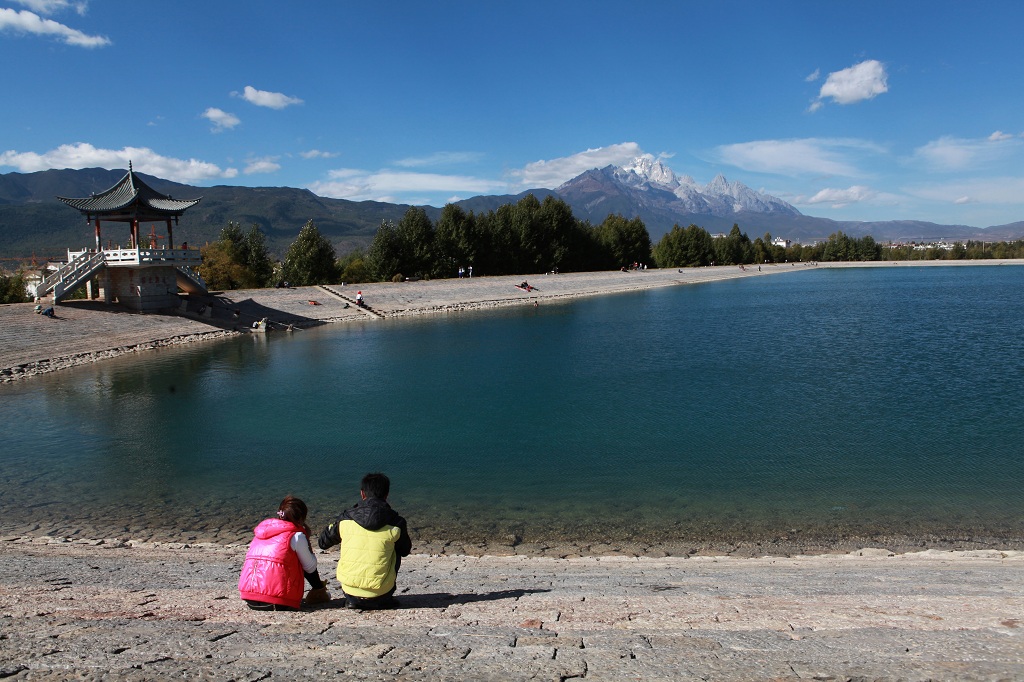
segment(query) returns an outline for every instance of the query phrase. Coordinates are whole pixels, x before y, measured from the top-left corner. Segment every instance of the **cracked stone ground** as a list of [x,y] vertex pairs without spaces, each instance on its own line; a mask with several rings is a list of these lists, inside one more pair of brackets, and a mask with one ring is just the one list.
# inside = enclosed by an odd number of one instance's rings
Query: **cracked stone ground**
[[[840,555],[756,559],[733,557],[665,558],[590,557],[586,558],[414,556],[402,563],[399,610],[378,612],[346,611],[339,600],[298,613],[250,611],[238,598],[235,586],[245,547],[161,545],[7,537],[0,541],[0,676],[16,679],[296,679],[342,674],[361,679],[623,680],[628,679],[1024,679],[1024,553],[931,551],[897,556],[879,549]],[[323,575],[333,574],[334,554],[320,554]]]

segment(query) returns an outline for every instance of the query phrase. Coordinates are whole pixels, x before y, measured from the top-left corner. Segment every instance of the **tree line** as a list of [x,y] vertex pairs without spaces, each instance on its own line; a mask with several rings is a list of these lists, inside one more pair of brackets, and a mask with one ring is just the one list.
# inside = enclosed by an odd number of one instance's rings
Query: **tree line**
[[423,208],[411,207],[397,223],[383,221],[367,251],[358,250],[338,259],[330,242],[311,220],[305,224],[277,267],[273,262],[258,224],[245,231],[236,223],[229,223],[217,241],[202,247],[203,262],[198,271],[212,289],[255,288],[285,283],[296,286],[343,282],[397,281],[409,278],[456,278],[459,268],[473,268],[476,274],[498,275],[615,269],[635,263],[652,264],[651,239],[642,219],[610,215],[598,226],[576,219],[567,203],[551,196],[541,201],[531,194],[515,203],[504,204],[494,211],[475,213],[453,204],[445,205],[435,226]]
[[[397,281],[409,278],[447,278],[457,276],[459,269],[472,267],[475,275],[502,275],[618,269],[638,264],[664,268],[794,262],[1024,258],[1024,240],[1005,242],[959,241],[950,247],[880,244],[870,236],[855,238],[838,231],[815,245],[775,246],[771,233],[752,239],[735,224],[727,235],[715,237],[699,225],[675,226],[654,245],[642,219],[611,214],[599,225],[577,220],[564,200],[550,196],[541,201],[531,194],[516,202],[505,204],[492,211],[473,213],[451,203],[444,207],[435,225],[423,208],[411,207],[397,223],[384,220],[368,248],[338,257],[333,246],[310,219],[302,228],[279,263],[271,257],[263,231],[255,223],[247,230],[230,221],[217,240],[202,247],[202,264],[198,270],[211,289],[225,290],[268,287],[285,283],[298,286],[344,282]],[[24,268],[15,274],[0,273],[0,304],[31,300],[25,293]]]
[[499,275],[617,269],[639,263],[661,268],[796,262],[1024,258],[1024,241],[955,243],[950,247],[881,244],[870,236],[855,238],[840,231],[813,245],[776,245],[770,232],[752,239],[735,223],[727,235],[713,236],[699,225],[675,226],[654,245],[642,220],[611,214],[598,226],[576,219],[566,202],[550,196],[541,201],[530,195],[515,203],[506,204],[493,211],[476,214],[451,203],[444,207],[436,225],[422,208],[411,207],[397,224],[385,220],[366,251],[357,250],[338,259],[332,246],[311,221],[304,226],[281,262],[275,268],[257,224],[244,233],[237,224],[228,224],[217,243],[204,247],[201,273],[212,288],[244,288],[266,286],[279,282],[301,285],[343,282],[396,281],[408,278],[445,278],[457,276],[459,268],[474,267],[474,274]]

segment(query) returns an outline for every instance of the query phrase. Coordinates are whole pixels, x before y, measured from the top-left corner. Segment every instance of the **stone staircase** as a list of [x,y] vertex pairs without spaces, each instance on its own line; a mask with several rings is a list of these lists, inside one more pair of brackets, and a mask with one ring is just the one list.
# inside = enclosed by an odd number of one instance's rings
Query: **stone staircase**
[[199,273],[188,265],[176,265],[176,281],[177,285],[181,290],[191,294],[205,294],[209,291],[205,281]]
[[36,298],[42,298],[52,293],[54,302],[58,302],[94,276],[97,271],[105,265],[105,257],[102,251],[95,252],[83,252],[49,276],[36,286],[35,294]]
[[364,302],[362,306],[357,305],[355,299],[341,293],[334,286],[322,285],[318,285],[318,288],[333,296],[345,301],[349,303],[367,315],[374,318],[383,319],[385,315],[375,310]]

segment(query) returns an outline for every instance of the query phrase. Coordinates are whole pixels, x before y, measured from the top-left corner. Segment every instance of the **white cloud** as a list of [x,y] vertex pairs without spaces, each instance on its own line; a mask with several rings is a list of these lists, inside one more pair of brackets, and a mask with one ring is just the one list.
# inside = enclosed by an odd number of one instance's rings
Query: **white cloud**
[[516,184],[524,189],[541,187],[554,188],[588,170],[613,165],[623,166],[644,153],[636,142],[626,142],[599,148],[591,149],[566,157],[538,161],[528,164],[522,169],[510,173]]
[[823,189],[813,196],[798,203],[811,204],[828,203],[834,208],[842,208],[852,203],[856,203],[871,200],[878,194],[868,187],[860,185],[855,185],[845,189],[831,188]]
[[977,178],[925,185],[918,185],[904,188],[905,192],[912,196],[943,204],[952,202],[956,204],[969,203],[1016,205],[1024,208],[1024,176],[1003,176],[999,177]]
[[276,163],[276,158],[272,157],[267,157],[260,159],[256,159],[249,161],[243,172],[247,174],[270,173],[275,172],[281,168],[280,164]]
[[119,150],[101,149],[87,143],[77,143],[62,146],[44,153],[8,151],[0,153],[0,166],[10,166],[21,172],[34,172],[43,170],[68,168],[75,169],[98,167],[110,169],[127,168],[130,160],[135,170],[159,177],[184,183],[194,183],[216,178],[231,178],[238,174],[235,169],[221,169],[217,165],[193,159],[184,160],[165,157],[148,148],[126,147]]
[[815,69],[812,73],[808,75],[805,79],[806,82],[813,82],[817,80],[820,76],[820,69]]
[[221,132],[225,130],[230,130],[239,124],[240,120],[237,116],[214,107],[210,107],[200,115],[212,122],[214,126],[211,130],[214,132]]
[[1013,136],[994,133],[987,138],[981,139],[968,139],[945,136],[930,142],[916,149],[913,154],[913,159],[931,171],[960,171],[981,168],[1013,155],[1024,148],[1024,143]]
[[488,194],[505,190],[506,183],[467,176],[449,175],[382,170],[374,172],[348,168],[332,170],[327,180],[312,183],[307,188],[320,196],[358,200],[394,201],[395,197],[405,193],[464,193],[470,195]]
[[[628,142],[589,150],[566,157],[533,162],[521,169],[512,171],[501,181],[467,175],[455,175],[389,170],[370,171],[349,168],[332,170],[326,180],[310,184],[307,188],[319,195],[345,199],[393,201],[402,194],[404,202],[425,203],[423,199],[413,200],[407,197],[414,192],[417,197],[442,194],[449,197],[463,197],[483,194],[508,193],[539,187],[553,188],[588,170],[609,165],[625,165],[644,153],[637,143]],[[402,159],[399,163],[407,167],[415,167],[442,163],[473,162],[480,156],[473,152],[440,152],[426,157]],[[671,154],[662,154],[657,158],[669,158]]]
[[326,158],[335,158],[339,154],[315,149],[311,149],[311,150],[300,152],[300,156],[305,159]]
[[1012,139],[1015,137],[1014,135],[1000,131],[994,131],[987,139],[990,141],[1002,141]]
[[302,104],[303,100],[295,97],[291,97],[280,93],[259,90],[251,86],[245,86],[241,97],[252,104],[263,107],[275,109],[282,109],[288,106],[293,105]]
[[13,0],[37,13],[49,15],[68,9],[72,9],[80,15],[85,15],[87,7],[87,2],[83,1],[79,2],[72,2],[68,0]]
[[836,103],[846,105],[873,98],[888,91],[887,76],[884,65],[876,60],[867,60],[846,69],[830,73],[820,90],[817,99],[810,105],[810,111],[815,111],[821,108],[826,98],[830,98]]
[[82,32],[50,19],[44,19],[32,12],[25,10],[19,11],[6,8],[0,8],[0,32],[9,31],[14,33],[53,36],[57,37],[67,45],[89,48],[102,47],[112,44],[110,40],[103,36],[91,36]]
[[868,154],[872,155],[883,154],[887,151],[877,144],[862,140],[849,138],[806,138],[782,140],[764,140],[718,146],[713,152],[714,160],[748,171],[779,174],[793,176],[808,174],[853,177],[862,175],[849,156]]
[[483,158],[483,154],[476,152],[438,152],[424,157],[413,157],[402,159],[395,161],[395,165],[402,167],[422,167],[444,165],[474,163]]

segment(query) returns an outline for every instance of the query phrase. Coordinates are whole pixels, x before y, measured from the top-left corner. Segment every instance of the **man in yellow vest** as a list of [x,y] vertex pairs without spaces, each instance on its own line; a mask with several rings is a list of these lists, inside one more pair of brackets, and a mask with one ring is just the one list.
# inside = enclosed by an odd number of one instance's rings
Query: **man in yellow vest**
[[411,550],[411,541],[405,519],[391,508],[387,501],[390,489],[389,478],[381,473],[369,473],[362,479],[360,489],[361,500],[351,508],[345,510],[338,520],[328,525],[318,536],[318,547],[325,549],[341,544],[337,575],[345,595],[347,608],[370,609],[396,608],[398,604],[393,595],[396,588],[396,580],[402,557],[408,556]]

